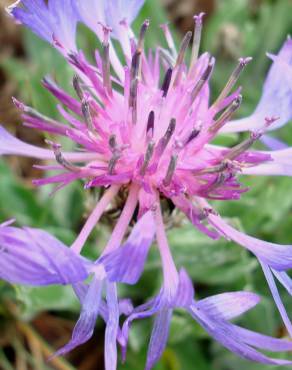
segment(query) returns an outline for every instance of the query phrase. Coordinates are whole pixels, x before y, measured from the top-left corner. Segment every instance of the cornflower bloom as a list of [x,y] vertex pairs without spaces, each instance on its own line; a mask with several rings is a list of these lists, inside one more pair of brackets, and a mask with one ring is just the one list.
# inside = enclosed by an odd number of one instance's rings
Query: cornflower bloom
[[[209,103],[209,83],[216,60],[208,53],[199,55],[203,13],[193,18],[195,22],[191,59],[189,66],[185,56],[192,38],[191,31],[186,34],[177,51],[167,24],[162,26],[168,48],[159,47],[145,54],[144,42],[149,24],[148,19],[143,23],[139,34],[136,38],[130,26],[143,4],[143,0],[49,0],[19,0],[7,9],[16,21],[25,25],[56,48],[73,68],[76,74],[72,82],[77,95],[73,98],[48,77],[42,83],[60,102],[59,111],[66,121],[66,125],[45,116],[15,99],[15,103],[22,111],[24,124],[28,127],[68,138],[76,145],[76,152],[64,152],[57,142],[47,141],[50,149],[39,148],[18,140],[1,127],[0,134],[0,154],[5,155],[19,155],[47,160],[56,160],[56,165],[38,166],[44,170],[58,170],[58,175],[35,180],[34,185],[57,184],[56,191],[79,178],[85,181],[85,188],[104,188],[104,193],[70,249],[45,231],[30,228],[18,229],[6,222],[0,226],[0,277],[12,283],[34,285],[71,284],[82,305],[80,317],[74,329],[70,342],[55,354],[63,354],[88,340],[92,336],[97,316],[102,316],[106,323],[105,342],[105,365],[107,370],[117,368],[117,341],[121,346],[125,358],[130,325],[133,321],[154,315],[155,319],[148,351],[146,369],[151,369],[160,358],[166,345],[171,317],[174,309],[183,308],[219,342],[241,357],[266,364],[288,365],[292,362],[268,357],[258,350],[277,352],[292,350],[292,341],[272,338],[234,325],[229,321],[257,305],[259,297],[251,292],[236,292],[221,294],[198,301],[194,297],[193,285],[185,270],[177,271],[168,244],[164,225],[161,200],[166,199],[186,215],[196,228],[215,240],[221,237],[234,241],[254,254],[259,261],[288,332],[292,337],[292,326],[277,290],[274,277],[291,293],[292,283],[286,271],[292,267],[292,247],[262,241],[239,232],[223,220],[209,204],[209,200],[238,200],[246,190],[237,179],[242,175],[292,175],[292,148],[261,151],[252,149],[252,145],[259,139],[272,143],[266,132],[284,125],[292,117],[292,41],[288,38],[278,55],[269,55],[273,62],[265,83],[262,97],[254,113],[249,117],[236,121],[230,120],[241,104],[240,88],[233,91],[241,72],[252,58],[241,58],[215,102]],[[117,300],[117,283],[135,284],[142,273],[145,262],[155,236],[160,255],[163,273],[163,282],[159,294],[144,304],[133,309],[129,300]],[[123,209],[110,238],[100,258],[93,263],[80,255],[86,240],[104,212],[119,193],[128,195]],[[91,64],[76,46],[76,28],[80,22],[92,30],[101,42],[101,49],[95,51],[95,64]],[[228,148],[212,144],[213,139],[221,132],[249,131],[249,137],[234,147]],[[127,240],[123,243],[129,224],[138,218]],[[116,41],[120,44],[124,57],[122,61],[116,54]],[[122,328],[118,327],[121,314],[127,315]]]

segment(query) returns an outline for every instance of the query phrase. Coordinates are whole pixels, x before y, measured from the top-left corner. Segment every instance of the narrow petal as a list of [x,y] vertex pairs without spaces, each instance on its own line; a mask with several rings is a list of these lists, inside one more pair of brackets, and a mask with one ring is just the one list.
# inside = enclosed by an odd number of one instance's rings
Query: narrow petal
[[125,27],[120,23],[125,21],[129,27],[137,16],[140,10],[144,4],[145,0],[110,0],[106,2],[105,13],[107,24],[113,29],[115,37],[119,37],[121,31],[125,31]]
[[263,135],[260,140],[264,144],[270,149],[273,150],[277,150],[284,149],[288,148],[288,145],[286,143],[279,139],[275,137],[268,135]]
[[292,280],[289,275],[285,272],[280,272],[272,269],[273,274],[274,274],[279,281],[285,288],[290,295],[292,295]]
[[13,284],[22,284],[36,286],[55,284],[70,284],[82,281],[88,277],[88,270],[90,267],[90,262],[77,255],[56,238],[44,231],[30,228],[20,229],[13,227],[5,226],[0,228],[0,277],[8,281]]
[[292,176],[292,148],[288,148],[284,149],[276,150],[269,152],[263,152],[271,156],[272,161],[267,163],[263,163],[253,167],[247,168],[243,168],[242,173],[249,175],[261,175],[272,176],[270,175],[279,176]]
[[[266,356],[260,352],[253,348],[242,340],[243,338],[239,336],[235,326],[231,324],[226,321],[220,320],[216,320],[209,316],[207,312],[197,309],[195,302],[191,307],[189,312],[195,320],[199,322],[206,331],[225,347],[236,354],[240,357],[253,361],[265,364],[278,365],[290,365],[292,362],[285,360],[271,358]],[[257,340],[264,339],[257,336]],[[261,346],[265,347],[266,343]],[[257,343],[260,347],[261,344]],[[272,346],[274,348],[274,342]],[[287,343],[285,341],[285,346]]]
[[19,0],[7,8],[8,12],[15,18],[15,20],[21,23],[30,29],[36,34],[48,42],[68,51],[76,51],[76,46],[75,42],[77,21],[76,13],[72,5],[72,0],[50,0],[48,6],[44,0],[25,0],[19,1]]
[[[0,125],[0,155],[18,155],[26,157],[47,160],[55,160],[55,156],[52,150],[44,149],[24,142],[18,139],[12,135]],[[94,153],[62,152],[63,156],[68,160],[74,162],[80,162],[93,160],[97,159],[97,155]]]
[[40,148],[23,142],[12,135],[1,126],[0,127],[0,155],[18,155],[37,158],[42,159],[54,159],[54,153],[50,150]]
[[275,338],[258,333],[238,326],[233,324],[234,331],[237,332],[242,341],[252,346],[256,347],[260,349],[269,351],[273,352],[277,352],[292,351],[292,341],[283,339]]
[[99,23],[106,25],[105,8],[106,0],[75,0],[74,5],[75,9],[78,14],[78,19],[88,27],[94,32],[97,33],[100,39],[102,38],[102,28]]
[[230,239],[254,253],[259,259],[267,264],[273,268],[280,271],[292,268],[292,245],[281,245],[269,242],[263,241],[240,232],[232,227],[220,217],[212,214],[209,214],[208,218],[210,222],[222,235],[228,239]]
[[185,270],[182,268],[179,272],[179,282],[177,294],[175,301],[175,305],[178,307],[186,307],[190,306],[194,298],[194,289],[192,281]]
[[152,212],[148,211],[137,223],[134,227],[125,245],[118,249],[102,257],[99,262],[104,265],[109,279],[110,281],[121,282],[129,284],[135,284],[138,280],[142,273],[149,249],[153,241],[155,233],[155,225]]
[[93,334],[94,329],[99,310],[100,300],[101,302],[102,282],[98,278],[94,277],[90,285],[86,295],[84,299],[80,316],[74,328],[71,340],[63,347],[58,350],[53,356],[53,357],[66,354],[73,349],[89,340]]
[[119,326],[119,309],[116,284],[112,283],[107,283],[107,291],[106,295],[107,297],[108,313],[108,317],[105,334],[105,370],[116,370],[117,366],[117,338]]
[[155,320],[148,349],[147,360],[145,370],[151,370],[161,357],[164,351],[166,346],[169,333],[169,328],[172,315],[172,309],[164,309],[159,312],[156,317]]
[[264,85],[262,96],[253,114],[249,117],[234,121],[232,121],[223,127],[222,132],[238,132],[258,129],[262,127],[266,117],[280,117],[277,121],[269,127],[269,130],[273,130],[283,126],[292,118],[292,40],[288,37],[277,56],[270,56],[273,62]]
[[161,291],[160,294],[146,303],[140,306],[136,307],[130,315],[123,324],[121,333],[120,342],[122,349],[122,356],[124,361],[126,358],[127,344],[128,346],[129,331],[133,321],[142,319],[150,317],[158,313],[162,307],[164,310],[167,306],[167,303],[164,298]]
[[284,305],[282,301],[276,284],[272,273],[269,267],[265,263],[261,263],[261,265],[267,281],[273,297],[281,316],[286,328],[289,333],[291,338],[292,338],[292,324],[290,320]]
[[206,311],[211,316],[215,318],[220,319],[229,320],[238,316],[249,310],[258,304],[260,300],[259,296],[253,293],[249,292],[231,292],[229,293],[225,293],[206,298],[197,302],[197,307]]

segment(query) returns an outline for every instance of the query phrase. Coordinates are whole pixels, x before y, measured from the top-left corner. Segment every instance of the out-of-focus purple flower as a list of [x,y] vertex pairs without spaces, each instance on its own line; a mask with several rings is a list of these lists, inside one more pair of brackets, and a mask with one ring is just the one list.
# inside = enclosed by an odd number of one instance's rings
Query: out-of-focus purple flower
[[[56,175],[33,181],[35,185],[57,184],[57,190],[78,179],[85,181],[85,188],[100,187],[104,189],[102,196],[70,249],[44,232],[42,242],[36,237],[30,245],[28,233],[42,237],[41,231],[19,230],[4,224],[0,229],[2,278],[13,283],[37,285],[56,283],[72,284],[82,306],[80,317],[74,329],[70,342],[55,354],[64,354],[92,337],[96,319],[100,314],[106,322],[105,345],[105,362],[107,370],[115,370],[117,365],[117,341],[121,344],[125,356],[129,330],[133,321],[154,315],[155,320],[148,351],[146,369],[151,369],[162,355],[167,342],[169,326],[173,309],[184,308],[218,341],[241,357],[262,363],[284,365],[291,362],[266,357],[256,349],[282,351],[291,350],[291,342],[271,338],[239,327],[228,321],[256,305],[259,299],[253,293],[241,292],[227,293],[196,302],[191,281],[183,270],[178,273],[169,248],[164,226],[161,200],[166,198],[188,217],[195,227],[213,239],[223,237],[234,241],[250,251],[258,258],[287,329],[292,337],[291,324],[278,292],[274,277],[291,293],[292,287],[287,271],[292,266],[292,247],[265,242],[239,232],[225,222],[209,204],[209,200],[238,200],[247,189],[239,181],[239,175],[292,175],[292,148],[278,148],[272,151],[259,151],[252,149],[253,144],[270,130],[284,125],[292,117],[292,42],[288,38],[277,56],[271,56],[273,63],[265,83],[262,97],[255,111],[250,117],[236,121],[230,121],[242,103],[240,88],[234,89],[241,72],[252,58],[241,58],[215,102],[210,103],[209,82],[216,61],[208,52],[199,56],[203,14],[196,16],[191,59],[187,65],[185,55],[192,38],[191,31],[186,34],[177,51],[167,24],[162,26],[168,49],[158,48],[145,53],[144,42],[150,21],[144,21],[137,37],[132,33],[131,24],[143,4],[143,0],[68,0],[64,1],[25,0],[14,3],[8,10],[14,18],[57,48],[76,72],[72,83],[76,93],[73,98],[48,77],[42,83],[60,102],[59,111],[68,124],[61,123],[45,116],[14,98],[15,105],[22,111],[25,126],[67,138],[77,146],[75,152],[64,152],[59,144],[53,141],[46,141],[51,149],[38,148],[14,138],[1,126],[0,131],[0,155],[17,155],[56,161],[54,165],[38,166],[44,170],[56,170]],[[159,294],[148,302],[133,309],[128,301],[119,301],[117,295],[117,283],[135,284],[140,277],[155,234],[163,272],[163,282]],[[102,254],[96,262],[90,262],[79,256],[88,237],[109,205],[121,193],[126,196],[124,207]],[[101,49],[95,51],[95,64],[89,63],[84,54],[76,45],[76,31],[79,21],[94,31],[101,43]],[[213,145],[213,140],[223,131],[227,132],[248,131],[250,136],[232,148]],[[138,219],[127,241],[123,243],[129,224]],[[123,327],[119,329],[119,317],[122,313],[128,315]],[[118,56],[116,42],[120,44],[124,54],[123,62]],[[13,272],[27,261],[24,271]],[[25,247],[32,252],[27,256],[24,252]],[[54,255],[61,256],[57,262]]]

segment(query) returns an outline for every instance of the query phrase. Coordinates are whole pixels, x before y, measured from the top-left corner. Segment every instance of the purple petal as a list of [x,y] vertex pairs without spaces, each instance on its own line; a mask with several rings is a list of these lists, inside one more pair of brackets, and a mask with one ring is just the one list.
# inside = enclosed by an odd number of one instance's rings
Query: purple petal
[[215,240],[216,240],[221,237],[220,236],[216,231],[212,230],[211,230],[206,226],[202,223],[204,217],[201,211],[194,206],[191,202],[184,197],[180,196],[175,197],[171,199],[177,207],[187,216],[192,223],[197,229],[211,238]]
[[263,163],[253,167],[243,169],[242,173],[249,175],[266,175],[271,176],[269,175],[284,176],[292,176],[292,148],[286,148],[288,149],[275,150],[271,152],[263,152],[271,156],[272,161],[268,163]]
[[136,307],[129,317],[125,321],[123,325],[120,339],[120,343],[122,348],[122,354],[123,360],[125,360],[129,334],[129,332],[132,322],[136,320],[139,320],[150,317],[154,315],[159,312],[162,307],[166,308],[167,306],[162,293],[160,294],[146,303],[140,306]]
[[149,249],[153,241],[155,233],[155,225],[151,211],[149,211],[136,223],[125,245],[114,251],[100,258],[99,262],[104,266],[108,277],[110,281],[121,282],[129,284],[135,284],[138,280],[142,273]]
[[280,272],[272,269],[273,274],[274,274],[279,281],[285,288],[290,295],[292,295],[292,280],[289,275],[285,272]]
[[98,34],[99,38],[102,38],[102,28],[100,24],[106,25],[105,12],[105,8],[106,0],[75,0],[74,3],[75,11],[77,12],[79,20],[92,30],[94,32]]
[[263,241],[240,232],[233,228],[221,218],[218,216],[210,214],[208,218],[211,224],[225,237],[232,240],[237,243],[251,251],[253,253],[264,262],[273,268],[277,270],[284,270],[288,269],[292,267],[292,245],[281,245],[269,242]]
[[107,283],[107,291],[106,295],[107,297],[108,313],[108,318],[106,327],[105,338],[105,351],[104,349],[105,357],[105,366],[106,370],[116,370],[117,366],[117,338],[119,326],[119,309],[116,284],[112,283]]
[[265,145],[270,149],[273,150],[277,150],[284,149],[288,148],[288,145],[286,143],[279,139],[271,136],[269,135],[263,135],[260,140]]
[[175,305],[178,307],[189,307],[192,302],[194,298],[194,289],[193,284],[190,278],[187,273],[184,269],[181,269],[179,273],[179,282],[177,296],[175,300]]
[[146,365],[145,370],[151,370],[161,357],[164,351],[166,346],[169,333],[169,328],[172,315],[172,309],[164,309],[159,312],[156,317],[154,324],[148,349],[147,357],[147,361]]
[[292,40],[288,37],[277,56],[270,56],[273,62],[265,82],[262,96],[254,113],[249,117],[234,121],[231,122],[223,128],[222,132],[235,132],[259,129],[263,127],[265,122],[265,117],[280,117],[277,121],[269,127],[269,130],[273,130],[286,124],[292,117]]
[[258,333],[238,326],[233,325],[234,331],[238,333],[239,338],[244,342],[252,346],[256,347],[260,349],[269,351],[273,352],[277,352],[292,351],[292,341],[275,338]]
[[90,262],[77,255],[70,249],[57,239],[46,232],[41,230],[28,228],[24,229],[20,229],[13,227],[0,227],[0,277],[12,283],[36,286],[55,284],[71,284],[86,279],[89,274],[87,270],[91,265]]
[[[199,322],[206,331],[225,347],[236,354],[240,357],[253,361],[265,364],[284,365],[290,365],[291,362],[285,360],[270,358],[261,353],[243,341],[243,338],[239,336],[235,326],[223,320],[216,320],[209,316],[207,312],[197,309],[195,302],[190,308],[189,312],[195,320]],[[258,347],[265,347],[268,343],[265,339],[265,341],[260,337],[256,337],[257,341],[255,342],[255,337],[252,337],[251,340],[254,344],[257,342]],[[287,346],[287,342],[284,342],[283,346]],[[272,343],[272,347],[275,348],[275,343]],[[248,339],[245,334],[244,339]]]
[[200,300],[196,304],[199,309],[202,309],[209,313],[207,314],[214,317],[214,318],[228,320],[232,319],[240,315],[254,307],[260,301],[260,297],[254,293],[248,292],[232,292],[220,294]]
[[[7,131],[0,125],[0,155],[18,155],[26,157],[48,160],[55,160],[55,156],[52,150],[45,149],[23,142],[12,135]],[[74,162],[79,162],[88,161],[96,159],[96,154],[94,153],[62,152],[63,156],[68,160]]]
[[0,127],[0,155],[18,155],[37,158],[42,159],[55,159],[54,153],[50,150],[39,148],[35,146],[25,143],[21,141],[12,135],[1,126]]
[[50,0],[48,6],[44,0],[23,0],[21,1],[17,1],[7,8],[8,12],[19,22],[31,29],[37,35],[50,43],[54,44],[70,51],[76,50],[76,46],[75,42],[77,21],[76,13],[73,8],[72,4],[72,0]]
[[139,12],[144,4],[145,0],[108,0],[106,3],[105,12],[107,24],[113,29],[115,35],[119,35],[121,31],[125,31],[125,27],[121,26],[121,22],[124,21],[130,26],[131,24],[137,16]]
[[99,278],[95,277],[94,278],[90,285],[84,300],[80,316],[74,328],[71,340],[63,347],[56,352],[53,357],[66,354],[73,349],[89,340],[93,334],[94,329],[99,310],[99,304],[100,306],[102,287],[103,283]]
[[126,28],[119,23],[126,21],[129,27],[138,14],[145,1],[145,0],[81,0],[76,0],[74,6],[79,15],[79,18],[84,24],[90,28],[97,34],[99,38],[103,37],[102,27],[99,23],[106,25],[112,28],[115,35],[119,34],[122,29],[126,33]]
[[262,262],[261,265],[267,281],[273,297],[281,316],[286,328],[292,338],[292,324],[287,313],[284,305],[282,301],[276,284],[272,273],[270,269],[266,264]]

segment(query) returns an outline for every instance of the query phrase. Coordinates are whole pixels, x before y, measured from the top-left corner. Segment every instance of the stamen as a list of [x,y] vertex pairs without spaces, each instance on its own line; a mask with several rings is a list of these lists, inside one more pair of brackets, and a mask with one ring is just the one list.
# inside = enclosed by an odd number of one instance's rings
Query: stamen
[[170,185],[171,182],[176,168],[178,156],[177,154],[173,154],[171,157],[171,159],[168,168],[166,176],[163,181],[163,185],[166,187]]
[[190,70],[191,71],[198,58],[200,45],[201,43],[202,24],[203,16],[206,14],[202,12],[198,15],[195,15],[194,18],[195,22],[195,26],[193,42],[192,53],[191,61]]
[[110,134],[109,141],[109,145],[111,149],[112,153],[113,152],[117,149],[117,141],[116,136],[117,135],[113,134],[111,136]]
[[110,47],[109,42],[109,36],[112,29],[108,27],[104,26],[103,27],[104,37],[102,45],[102,68],[103,84],[107,91],[110,96],[112,95],[112,85],[110,71],[110,60],[109,51]]
[[110,175],[113,175],[114,174],[114,170],[117,163],[121,156],[121,153],[119,151],[115,151],[113,154],[113,155],[109,162],[108,169]]
[[74,75],[73,80],[73,86],[79,99],[82,101],[84,97],[84,93],[82,88],[81,85],[81,81],[78,75]]
[[188,32],[187,32],[182,41],[181,44],[180,48],[176,62],[175,68],[176,68],[182,64],[184,60],[186,51],[189,44],[191,40],[192,36],[192,32],[190,31]]
[[81,106],[82,113],[86,123],[89,130],[92,131],[94,130],[93,122],[90,110],[90,106],[88,100],[84,99],[83,100]]
[[162,24],[160,26],[164,33],[167,43],[172,55],[176,60],[177,57],[177,53],[175,45],[171,32],[170,32],[168,24]]
[[136,125],[137,119],[137,97],[138,91],[139,73],[141,62],[141,53],[143,52],[139,48],[133,56],[131,66],[131,76],[130,85],[129,104],[129,108],[132,108],[132,123]]
[[137,50],[142,50],[144,49],[144,45],[145,35],[147,31],[148,27],[149,29],[150,22],[147,18],[142,25],[140,31],[137,47]]
[[183,64],[187,48],[190,42],[192,36],[192,32],[190,31],[188,32],[187,32],[182,41],[181,45],[177,59],[175,67],[176,72],[174,82],[173,80],[173,85],[176,86],[179,84],[182,75],[183,69]]
[[172,77],[173,69],[171,68],[169,68],[166,73],[165,76],[161,89],[163,92],[163,97],[166,97],[168,93]]
[[241,154],[247,150],[253,145],[255,141],[257,141],[262,134],[256,133],[251,133],[250,137],[232,148],[231,149],[228,154],[224,157],[224,159],[233,160]]
[[176,126],[176,119],[174,118],[173,117],[170,121],[169,125],[165,134],[159,141],[157,147],[157,155],[161,155],[164,151],[168,144],[175,130]]
[[190,134],[185,143],[186,146],[188,144],[200,134],[200,130],[196,128],[193,128]]
[[33,118],[35,118],[45,122],[56,128],[62,127],[62,125],[56,121],[40,113],[31,107],[27,106],[18,100],[14,97],[12,97],[12,100],[14,104],[17,108],[21,110],[26,114]]
[[208,192],[209,193],[222,185],[227,181],[233,177],[234,175],[234,173],[224,172],[220,172],[216,178],[215,182],[209,187]]
[[146,137],[148,140],[153,138],[154,133],[154,129],[155,115],[154,111],[151,111],[149,114],[147,125],[146,132]]
[[140,171],[140,175],[143,176],[144,176],[149,165],[151,159],[153,155],[154,151],[155,144],[154,141],[150,141],[147,147],[147,149],[144,157],[144,161]]
[[196,99],[204,85],[209,78],[213,70],[213,69],[215,62],[215,58],[211,56],[210,56],[208,64],[206,69],[197,83],[191,93],[191,100],[193,103],[195,99]]
[[216,107],[222,100],[226,98],[228,94],[237,81],[240,75],[240,74],[244,68],[252,59],[251,57],[246,57],[248,58],[240,58],[238,64],[232,73],[226,85],[217,99],[213,105],[213,107]]
[[209,129],[209,132],[213,132],[212,133],[216,132],[221,129],[224,125],[224,124],[228,122],[236,110],[240,107],[242,101],[242,97],[240,94],[239,96],[232,101],[232,102],[226,109],[222,114]]
[[76,172],[80,171],[80,168],[74,165],[65,159],[61,151],[61,145],[53,142],[49,140],[45,140],[46,143],[51,146],[55,156],[56,161],[63,167],[69,171],[72,172]]
[[225,171],[225,170],[230,169],[236,169],[240,170],[239,166],[238,169],[235,164],[231,161],[227,159],[224,159],[221,163],[212,167],[205,168],[201,170],[198,171],[194,171],[193,174],[197,176],[200,175],[208,174],[212,174]]

